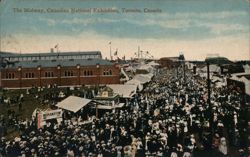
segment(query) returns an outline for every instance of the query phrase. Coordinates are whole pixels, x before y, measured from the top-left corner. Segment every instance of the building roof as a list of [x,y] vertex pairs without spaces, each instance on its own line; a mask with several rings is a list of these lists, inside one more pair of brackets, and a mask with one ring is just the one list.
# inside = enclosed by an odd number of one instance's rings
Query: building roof
[[7,65],[5,68],[17,68],[20,66],[23,68],[35,68],[39,66],[44,67],[55,67],[59,65],[63,67],[78,66],[76,65],[85,66],[93,66],[98,64],[101,65],[112,65],[114,64],[107,60],[97,59],[70,59],[68,60],[46,60],[28,61],[22,61],[16,62],[12,64]]
[[232,61],[231,61],[224,57],[209,57],[205,59],[205,62],[207,62],[211,64],[232,64]]
[[82,108],[86,106],[87,104],[91,102],[91,100],[89,99],[87,99],[79,97],[74,96],[70,96],[68,97],[57,104],[56,106],[63,109],[76,113],[77,112]]
[[32,57],[47,56],[62,56],[77,55],[101,55],[101,52],[99,51],[87,51],[83,52],[64,52],[56,53],[58,52],[50,53],[36,53],[38,52],[34,53],[18,53],[4,52],[0,52],[0,56],[5,57]]

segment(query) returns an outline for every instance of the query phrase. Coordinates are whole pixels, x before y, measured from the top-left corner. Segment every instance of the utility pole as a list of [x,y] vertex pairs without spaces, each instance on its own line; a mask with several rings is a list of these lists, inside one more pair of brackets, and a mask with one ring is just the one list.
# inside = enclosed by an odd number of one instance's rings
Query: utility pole
[[184,79],[184,83],[186,83],[186,70],[185,72],[186,68],[185,65],[185,61],[183,61],[183,69],[184,67],[183,71]]
[[207,82],[208,94],[208,98],[207,103],[208,101],[209,108],[211,108],[211,104],[210,97],[211,93],[210,80],[210,73],[209,64],[207,61]]
[[211,84],[210,75],[209,62],[207,62],[207,86],[208,94],[208,98],[207,102],[209,107],[210,116],[209,120],[211,133],[213,134],[213,126],[214,128],[213,122],[213,118],[214,116],[211,103],[211,89],[210,82]]

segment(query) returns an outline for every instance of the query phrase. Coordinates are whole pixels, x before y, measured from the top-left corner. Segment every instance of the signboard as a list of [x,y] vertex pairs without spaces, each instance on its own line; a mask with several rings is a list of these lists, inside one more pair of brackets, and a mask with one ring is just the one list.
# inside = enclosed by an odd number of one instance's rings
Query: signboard
[[62,121],[62,109],[56,109],[58,110],[42,111],[38,112],[37,117],[37,127],[40,128],[42,128],[45,124],[46,126],[46,120],[55,119],[57,119],[59,122]]
[[42,120],[43,120],[46,121],[44,120],[55,119],[63,117],[62,116],[62,109],[58,109],[56,110],[44,111],[40,112],[42,113]]

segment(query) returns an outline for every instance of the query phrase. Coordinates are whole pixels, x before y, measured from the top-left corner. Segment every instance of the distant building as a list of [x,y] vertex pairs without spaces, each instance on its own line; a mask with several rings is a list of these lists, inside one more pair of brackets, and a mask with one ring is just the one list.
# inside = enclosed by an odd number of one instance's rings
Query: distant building
[[98,52],[76,52],[54,53],[32,54],[23,54],[5,53],[1,53],[1,65],[0,74],[1,78],[0,83],[1,87],[6,88],[20,88],[41,87],[49,85],[55,84],[59,86],[77,86],[86,85],[109,84],[116,84],[120,83],[119,79],[120,71],[119,67],[114,63],[107,60],[103,60],[102,57],[101,52],[97,51]]
[[160,58],[158,62],[160,65],[160,67],[173,68],[174,68],[181,65],[183,60],[184,62],[185,60],[185,58],[183,54],[182,54],[178,57],[166,57]]

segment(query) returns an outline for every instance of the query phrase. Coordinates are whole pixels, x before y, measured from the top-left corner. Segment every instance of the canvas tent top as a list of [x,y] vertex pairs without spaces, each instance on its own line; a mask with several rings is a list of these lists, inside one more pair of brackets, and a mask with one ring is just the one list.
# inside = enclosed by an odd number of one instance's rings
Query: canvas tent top
[[153,61],[150,62],[146,65],[155,66],[159,66],[159,63],[157,63]]
[[143,88],[143,86],[140,81],[135,79],[132,79],[128,81],[124,84],[127,85],[136,85],[138,88],[140,92]]
[[134,78],[135,79],[139,81],[143,84],[144,84],[151,81],[151,78],[154,76],[151,74],[137,74],[139,75],[135,75]]
[[68,97],[57,104],[56,106],[63,109],[74,112],[75,113],[85,106],[90,102],[92,101],[89,99],[87,99],[79,97],[74,96],[70,96]]
[[235,80],[241,82],[243,82],[245,85],[245,90],[247,91],[245,91],[247,95],[250,95],[250,80],[243,75],[244,76],[238,77],[239,76],[243,74],[248,75],[250,75],[249,73],[239,73],[237,74],[233,74],[231,78],[229,79]]
[[110,110],[113,109],[122,108],[123,107],[125,103],[120,103],[118,104],[113,106],[105,105],[97,105],[97,108],[100,109]]
[[[216,65],[212,64],[213,65],[209,65],[209,69],[210,73],[215,72],[220,72],[220,67]],[[201,69],[202,72],[207,72],[207,66],[205,66],[202,68]]]
[[138,67],[136,68],[139,70],[145,70],[149,72],[151,69],[152,71],[152,66],[144,64],[142,65],[141,65]]
[[113,89],[114,93],[116,93],[123,97],[124,98],[130,98],[136,93],[137,85],[129,84],[113,84],[109,85],[106,85],[109,87]]

